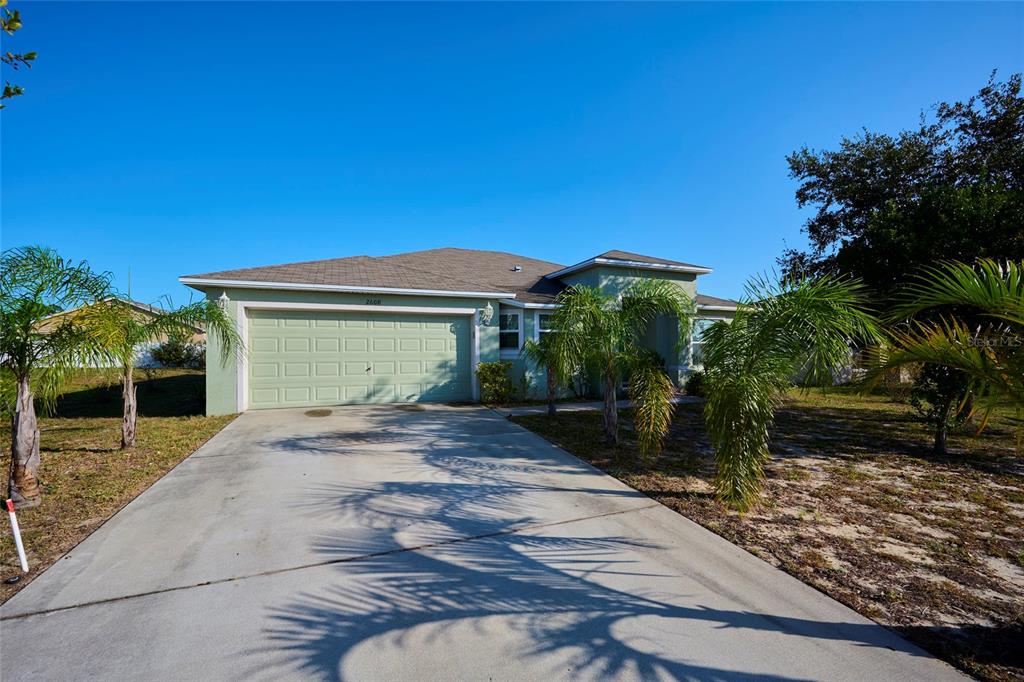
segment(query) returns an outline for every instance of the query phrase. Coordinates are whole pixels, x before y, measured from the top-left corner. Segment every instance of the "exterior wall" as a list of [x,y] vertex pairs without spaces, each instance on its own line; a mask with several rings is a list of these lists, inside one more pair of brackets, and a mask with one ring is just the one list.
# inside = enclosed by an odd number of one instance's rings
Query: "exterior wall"
[[[469,310],[482,310],[490,303],[495,313],[489,323],[478,326],[479,344],[479,362],[498,360],[498,300],[432,296],[391,295],[378,293],[367,294],[270,290],[257,289],[209,288],[204,293],[209,300],[218,300],[222,293],[226,293],[229,299],[226,308],[230,316],[238,323],[240,304],[253,302],[363,305],[370,314],[376,306],[395,306],[463,308]],[[225,363],[221,363],[220,348],[215,335],[209,335],[207,351],[206,392],[206,411],[208,415],[231,414],[238,411],[238,374],[241,359],[233,356]]]
[[[664,359],[666,371],[678,386],[682,386],[689,371],[688,361],[689,347],[687,340],[688,331],[682,328],[678,319],[674,316],[662,316],[658,317],[645,334],[644,345],[653,350]],[[697,287],[695,274],[666,271],[634,270],[611,267],[596,267],[588,271],[604,293],[615,295],[621,294],[638,281],[655,279],[673,282],[678,285],[688,299],[692,301],[696,296]]]

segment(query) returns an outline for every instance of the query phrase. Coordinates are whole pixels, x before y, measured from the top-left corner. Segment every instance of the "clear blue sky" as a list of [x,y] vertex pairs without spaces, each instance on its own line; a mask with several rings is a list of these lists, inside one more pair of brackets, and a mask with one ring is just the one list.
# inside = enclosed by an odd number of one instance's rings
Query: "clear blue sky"
[[378,255],[447,245],[504,250],[569,264],[613,247],[707,265],[717,269],[699,285],[706,293],[737,296],[747,276],[771,267],[786,244],[799,245],[805,212],[797,210],[784,156],[801,146],[830,147],[863,127],[892,132],[915,124],[921,111],[938,101],[966,98],[983,85],[993,67],[1005,76],[1024,69],[1024,4],[498,4],[84,3],[11,2],[22,10],[25,28],[2,48],[39,51],[35,69],[8,77],[28,90],[2,114],[2,245],[39,243],[115,272],[122,289],[131,267],[133,296],[146,302],[168,293],[180,304],[190,295],[175,279],[182,274],[256,265],[363,254]]

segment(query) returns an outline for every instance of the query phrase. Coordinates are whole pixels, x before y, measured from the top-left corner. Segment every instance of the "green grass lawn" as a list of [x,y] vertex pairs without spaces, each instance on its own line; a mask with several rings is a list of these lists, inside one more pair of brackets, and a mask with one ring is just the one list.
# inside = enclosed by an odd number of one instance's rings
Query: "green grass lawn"
[[[200,370],[165,370],[137,371],[139,411],[137,447],[126,451],[119,450],[121,417],[120,386],[107,384],[111,378],[98,371],[84,371],[73,383],[68,393],[59,401],[54,415],[40,418],[43,501],[39,507],[18,512],[31,571],[16,585],[0,584],[0,603],[7,599],[231,421],[233,416],[205,417],[204,413],[204,374]],[[0,536],[0,579],[21,573],[9,529]],[[6,493],[6,474],[10,453],[10,428],[6,422],[0,430],[5,458],[2,491]]]
[[700,405],[679,405],[665,453],[650,466],[638,464],[628,410],[623,418],[623,443],[615,449],[603,445],[601,412],[563,413],[552,419],[542,415],[517,416],[514,421],[871,618],[892,627],[963,670],[986,680],[1024,679],[1024,483],[1024,460],[1018,455],[1014,431],[998,416],[982,435],[966,428],[950,436],[950,457],[933,457],[929,429],[913,420],[910,407],[881,397],[837,391],[829,394],[792,392],[778,416],[765,489],[759,507],[743,517],[725,509],[713,498],[713,454],[704,432]]

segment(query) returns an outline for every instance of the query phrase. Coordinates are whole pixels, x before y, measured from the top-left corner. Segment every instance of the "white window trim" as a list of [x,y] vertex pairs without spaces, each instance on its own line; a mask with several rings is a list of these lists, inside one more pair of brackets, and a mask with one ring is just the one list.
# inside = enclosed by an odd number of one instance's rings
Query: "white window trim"
[[476,375],[480,356],[479,310],[474,308],[391,306],[282,302],[238,301],[235,323],[241,341],[241,351],[237,354],[236,369],[236,404],[237,412],[245,412],[248,408],[248,372],[249,366],[248,347],[248,313],[249,309],[272,310],[345,311],[370,313],[377,312],[407,313],[447,315],[464,315],[472,317],[470,326],[471,340],[470,356],[471,372],[471,397],[473,401],[479,401],[479,388]]
[[524,341],[524,320],[521,310],[513,310],[503,312],[499,311],[499,344],[500,346],[500,335],[507,332],[503,332],[500,328],[500,315],[515,315],[518,319],[518,346],[515,350],[511,349],[502,349],[499,347],[499,359],[504,360],[508,360],[517,359],[520,355]]
[[[535,342],[539,342],[540,336],[539,320],[541,315],[544,314],[550,315],[551,314],[550,310],[544,309],[538,309],[534,311],[534,329],[533,338]],[[554,330],[548,330],[549,333]]]
[[[681,367],[692,369],[702,367],[702,364],[698,365],[693,363],[694,353],[694,346],[695,342],[692,330],[690,334],[689,353],[687,360],[687,364]],[[699,322],[704,321],[713,323],[719,321],[730,321],[730,317],[712,314],[696,317],[694,320],[694,325]]]

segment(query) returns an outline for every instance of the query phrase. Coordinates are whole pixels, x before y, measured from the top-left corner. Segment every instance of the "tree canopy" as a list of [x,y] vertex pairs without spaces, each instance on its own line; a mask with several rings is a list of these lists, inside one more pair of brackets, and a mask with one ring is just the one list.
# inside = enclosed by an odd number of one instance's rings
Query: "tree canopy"
[[791,176],[801,182],[795,194],[800,206],[817,208],[803,227],[811,243],[808,251],[789,249],[779,261],[787,273],[804,275],[831,272],[854,275],[886,299],[919,268],[947,258],[970,262],[983,257],[1024,260],[1024,101],[1019,73],[1000,83],[993,72],[986,86],[965,102],[941,103],[934,107],[932,120],[923,114],[918,127],[892,135],[865,130],[855,137],[842,139],[837,150],[801,149],[787,157]]

